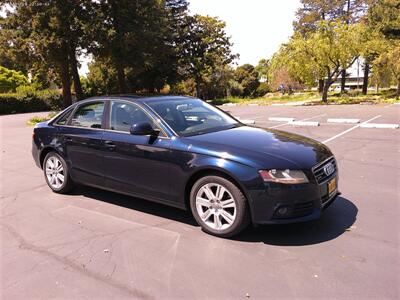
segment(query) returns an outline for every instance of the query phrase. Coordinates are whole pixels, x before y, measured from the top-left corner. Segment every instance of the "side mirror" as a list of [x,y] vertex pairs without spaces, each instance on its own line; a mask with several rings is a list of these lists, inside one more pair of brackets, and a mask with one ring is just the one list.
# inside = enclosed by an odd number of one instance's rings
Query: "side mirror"
[[133,135],[158,135],[159,131],[158,130],[154,130],[150,123],[146,122],[140,122],[132,125],[130,129],[130,133]]

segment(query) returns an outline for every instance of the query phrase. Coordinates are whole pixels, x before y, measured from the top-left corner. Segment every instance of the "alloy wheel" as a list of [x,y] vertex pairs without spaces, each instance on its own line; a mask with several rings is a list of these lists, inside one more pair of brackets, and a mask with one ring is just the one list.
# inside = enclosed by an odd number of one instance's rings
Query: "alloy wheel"
[[64,170],[62,162],[56,157],[52,156],[47,159],[45,166],[45,171],[47,179],[51,187],[55,189],[59,189],[63,186],[65,178],[64,175]]
[[233,195],[223,186],[216,183],[207,183],[198,190],[195,201],[197,212],[202,221],[209,227],[215,230],[225,230],[232,226],[236,218],[236,205]]

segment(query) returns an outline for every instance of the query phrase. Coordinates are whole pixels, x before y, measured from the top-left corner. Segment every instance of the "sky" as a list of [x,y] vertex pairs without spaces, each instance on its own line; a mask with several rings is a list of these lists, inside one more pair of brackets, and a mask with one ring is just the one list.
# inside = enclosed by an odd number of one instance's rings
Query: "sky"
[[261,58],[269,58],[278,50],[280,45],[288,40],[293,31],[292,24],[295,17],[295,13],[300,4],[300,0],[199,0],[190,0],[190,12],[194,14],[211,15],[209,16],[217,17],[226,22],[226,31],[234,45],[232,49],[234,53],[240,53],[239,65],[247,63],[255,65]]

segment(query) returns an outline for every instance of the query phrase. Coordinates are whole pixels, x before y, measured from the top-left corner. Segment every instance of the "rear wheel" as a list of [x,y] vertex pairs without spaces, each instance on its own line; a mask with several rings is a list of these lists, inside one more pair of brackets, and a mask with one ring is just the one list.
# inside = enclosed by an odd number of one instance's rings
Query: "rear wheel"
[[43,163],[43,168],[46,181],[48,185],[54,192],[59,193],[65,193],[71,190],[73,186],[73,183],[70,177],[67,165],[64,159],[60,155],[55,152],[49,152],[46,156]]
[[191,210],[197,222],[206,232],[221,237],[230,237],[237,234],[247,227],[250,221],[246,198],[238,187],[233,183],[227,179],[219,176],[206,176],[197,181],[192,188],[190,198]]

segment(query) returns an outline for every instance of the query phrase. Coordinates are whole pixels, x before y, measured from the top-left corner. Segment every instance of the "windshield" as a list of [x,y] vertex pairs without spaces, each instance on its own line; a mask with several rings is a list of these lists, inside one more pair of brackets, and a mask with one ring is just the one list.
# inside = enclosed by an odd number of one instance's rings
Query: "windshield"
[[235,127],[241,124],[229,116],[211,105],[198,99],[193,99],[185,98],[183,99],[162,99],[149,101],[145,103],[152,108],[176,133],[182,136],[187,136],[200,134],[227,129]]

